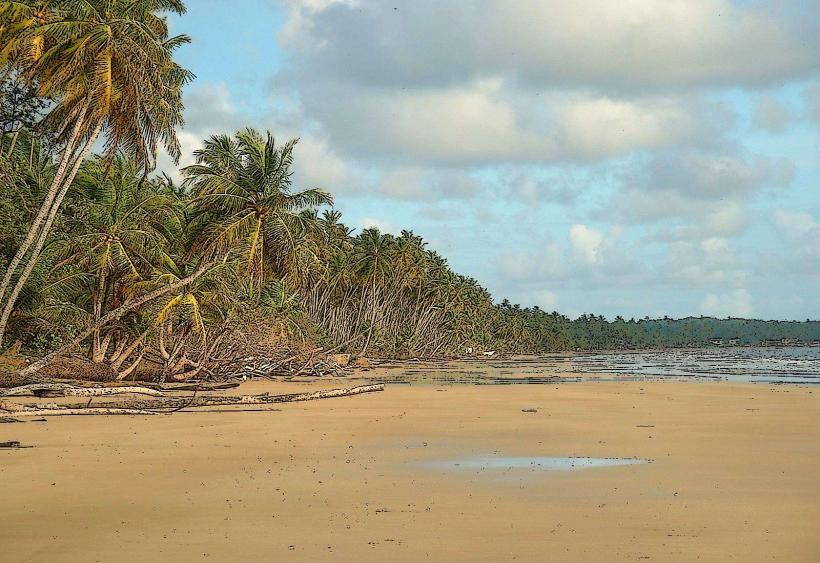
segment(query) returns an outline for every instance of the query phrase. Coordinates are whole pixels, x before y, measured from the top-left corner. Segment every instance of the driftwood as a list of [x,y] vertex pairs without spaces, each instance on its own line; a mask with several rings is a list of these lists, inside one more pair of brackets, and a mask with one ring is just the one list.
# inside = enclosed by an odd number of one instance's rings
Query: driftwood
[[78,415],[154,415],[158,412],[127,408],[106,408],[102,407],[78,408],[65,408],[54,405],[41,409],[37,408],[24,410],[17,410],[13,411],[14,417],[25,416],[55,416]]
[[179,397],[159,397],[149,400],[139,400],[109,403],[102,407],[71,407],[52,404],[27,406],[8,403],[0,403],[0,408],[16,416],[81,415],[97,414],[102,415],[142,415],[176,411],[189,408],[237,405],[260,405],[314,400],[355,395],[383,391],[384,384],[375,384],[343,389],[320,390],[314,392],[273,395],[268,394],[241,396],[205,396]]
[[161,391],[215,391],[231,389],[239,387],[240,382],[208,383],[203,382],[201,383],[176,383],[154,384],[144,384],[144,386]]
[[63,396],[95,397],[122,394],[138,394],[156,396],[163,396],[161,391],[144,387],[123,386],[115,387],[77,387],[69,384],[59,383],[34,383],[0,391],[0,396],[8,397],[15,396],[35,396],[40,397]]
[[6,442],[0,442],[0,448],[13,448],[15,449],[23,447],[19,441],[8,441]]
[[323,390],[312,392],[273,395],[267,394],[239,396],[209,396],[185,397],[165,397],[149,400],[124,402],[109,404],[108,406],[120,408],[137,408],[145,410],[154,409],[175,409],[179,408],[239,405],[258,405],[305,401],[356,395],[366,393],[384,391],[384,384],[375,384],[342,389]]
[[[159,391],[190,391],[194,390],[205,391],[216,391],[237,388],[242,382],[193,382],[175,383],[137,382],[108,381],[104,382],[92,382],[80,380],[61,379],[55,383],[65,384],[77,388],[111,388],[120,389],[130,387],[139,387]],[[2,396],[2,390],[0,390],[0,396]]]

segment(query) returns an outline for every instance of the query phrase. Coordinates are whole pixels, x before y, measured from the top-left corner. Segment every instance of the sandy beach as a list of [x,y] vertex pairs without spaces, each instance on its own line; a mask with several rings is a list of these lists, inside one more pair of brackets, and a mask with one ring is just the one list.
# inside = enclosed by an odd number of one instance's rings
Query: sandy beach
[[[357,561],[640,561],[817,561],[820,557],[820,392],[809,387],[694,382],[589,382],[548,385],[470,386],[390,386],[382,393],[283,405],[264,412],[181,412],[170,416],[50,417],[47,421],[0,425],[0,441],[14,439],[33,448],[0,451],[2,561],[298,560]],[[482,470],[454,466],[459,460],[487,456],[580,456],[648,459],[652,463],[562,471],[536,469]],[[283,392],[344,386],[355,382],[337,379],[313,383],[243,383],[242,393]]]

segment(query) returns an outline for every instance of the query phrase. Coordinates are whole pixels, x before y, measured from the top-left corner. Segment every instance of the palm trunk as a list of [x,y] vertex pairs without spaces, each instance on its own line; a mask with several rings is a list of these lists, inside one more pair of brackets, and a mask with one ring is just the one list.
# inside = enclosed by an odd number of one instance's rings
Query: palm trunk
[[[99,279],[97,286],[96,293],[93,297],[93,309],[94,321],[98,320],[101,316],[102,312],[102,306],[105,294],[105,271],[104,266],[100,268]],[[92,336],[91,351],[90,356],[93,363],[102,363],[104,359],[105,353],[101,353],[100,329],[99,328],[94,331]]]
[[[7,155],[9,157],[11,157],[20,133],[20,129],[17,129],[13,134],[9,149]],[[2,152],[1,150],[0,153]]]
[[40,370],[57,357],[73,349],[89,336],[98,328],[112,321],[118,320],[127,313],[136,309],[145,304],[184,286],[191,283],[209,271],[216,262],[208,262],[198,268],[189,276],[171,284],[148,293],[111,311],[82,331],[73,339],[54,351],[20,371],[20,375],[28,375]]
[[166,363],[170,358],[170,354],[167,350],[165,344],[165,335],[168,329],[168,325],[169,324],[165,323],[160,326],[159,331],[158,342],[158,346],[161,357]]
[[140,345],[148,334],[151,328],[149,328],[138,336],[128,347],[119,353],[119,355],[111,360],[111,368],[118,372],[122,365]]
[[123,336],[118,339],[114,349],[110,355],[108,360],[112,365],[117,362],[124,350],[127,343],[127,339]]
[[99,134],[102,127],[102,122],[100,122],[76,159],[68,176],[54,199],[46,220],[42,227],[33,250],[26,266],[20,275],[7,301],[0,318],[0,347],[2,342],[9,318],[19,295],[35,266],[63,200],[75,177],[81,165]]
[[[42,224],[50,210],[60,188],[69,164],[72,159],[80,134],[87,107],[85,104],[80,111],[70,137],[65,146],[58,169],[42,204],[17,252],[9,264],[0,286],[0,304],[5,296],[14,274],[31,246],[34,242]],[[2,345],[3,326],[0,330],[0,345]]]
[[143,359],[145,354],[145,350],[144,348],[138,356],[129,367],[122,371],[117,374],[117,380],[123,380],[130,376],[136,369],[139,365]]

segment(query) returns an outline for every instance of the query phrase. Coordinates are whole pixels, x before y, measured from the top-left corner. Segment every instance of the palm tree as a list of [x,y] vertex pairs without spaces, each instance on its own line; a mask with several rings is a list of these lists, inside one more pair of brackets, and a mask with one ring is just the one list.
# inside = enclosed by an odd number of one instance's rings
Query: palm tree
[[[103,158],[97,157],[84,164],[76,180],[76,186],[83,204],[76,217],[71,217],[69,227],[73,232],[66,243],[62,258],[58,266],[75,265],[92,274],[95,281],[89,292],[91,297],[91,321],[97,321],[112,307],[121,303],[128,288],[136,282],[150,276],[169,251],[172,238],[179,232],[179,220],[172,200],[157,191],[152,183],[144,182],[134,162],[118,153],[110,167]],[[101,340],[101,329],[96,329],[92,336],[90,356],[94,362],[103,362],[113,335],[111,331]]]
[[[197,372],[201,370],[209,347],[207,326],[211,320],[224,324],[235,305],[235,287],[238,281],[230,264],[224,263],[209,270],[207,274],[193,279],[162,299],[151,315],[152,323],[158,330],[157,346],[164,365],[163,377],[193,368]],[[145,288],[150,289],[175,284],[191,275],[200,266],[199,261],[175,254],[165,256],[162,264],[152,279],[134,285],[132,291],[136,292]],[[185,355],[185,345],[191,335],[195,336],[200,346],[200,362],[195,362]],[[168,337],[176,335],[175,342],[168,350],[167,342]]]
[[295,192],[291,191],[293,152],[297,140],[293,139],[278,147],[269,131],[265,137],[250,128],[236,134],[234,138],[224,135],[213,136],[206,140],[202,149],[195,152],[196,164],[183,169],[186,184],[192,188],[194,221],[201,249],[206,257],[231,253],[240,255],[247,277],[255,283],[257,295],[267,275],[284,276],[293,256],[299,249],[300,243],[316,221],[316,216],[301,212],[319,206],[332,204],[332,195],[315,188]]
[[158,144],[162,143],[175,160],[180,155],[174,127],[182,123],[181,89],[193,76],[177,65],[172,58],[176,48],[190,40],[185,35],[170,37],[164,12],[184,13],[184,5],[179,0],[145,0],[138,2],[106,0],[52,1],[24,0],[13,2],[0,2],[0,15],[5,23],[0,31],[0,65],[20,67],[24,77],[39,84],[39,94],[57,100],[45,120],[56,132],[63,146],[57,171],[42,204],[0,283],[0,304],[24,259],[29,256],[0,314],[0,344],[11,311],[41,252],[60,206],[82,163],[99,135],[106,133],[106,157],[110,163],[119,149],[146,171],[155,167]]

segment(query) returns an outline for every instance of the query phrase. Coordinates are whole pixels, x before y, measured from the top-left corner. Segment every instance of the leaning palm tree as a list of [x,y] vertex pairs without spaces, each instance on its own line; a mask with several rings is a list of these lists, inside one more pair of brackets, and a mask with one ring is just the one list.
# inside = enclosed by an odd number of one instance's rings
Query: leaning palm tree
[[7,268],[0,286],[0,304],[20,267],[24,264],[0,314],[0,344],[11,311],[22,288],[34,268],[63,199],[88,152],[102,132],[106,135],[105,153],[110,163],[119,149],[146,171],[155,167],[158,146],[161,142],[173,158],[177,159],[180,151],[174,128],[182,123],[181,88],[193,76],[173,61],[174,49],[189,40],[187,36],[170,37],[164,12],[184,13],[184,5],[179,0],[147,0],[136,2],[109,0],[56,1],[22,0],[0,2],[0,67],[15,66],[21,70],[22,76],[39,84],[39,94],[56,100],[45,121],[57,134],[62,146],[59,164],[52,183],[17,252]]
[[301,212],[319,206],[332,204],[332,195],[315,188],[295,192],[291,190],[293,153],[297,140],[291,140],[278,147],[269,131],[266,136],[248,128],[232,137],[225,135],[213,136],[206,140],[202,149],[195,152],[196,163],[183,169],[186,184],[192,188],[194,221],[198,242],[196,246],[207,257],[230,253],[238,256],[249,279],[253,281],[258,295],[266,277],[271,274],[281,277],[286,273],[287,266],[301,249],[300,244],[311,229],[310,223],[317,221],[315,215]]
[[[172,239],[179,230],[179,221],[172,200],[167,196],[158,192],[152,183],[144,182],[135,164],[119,153],[110,166],[100,156],[86,162],[76,180],[77,190],[84,205],[69,222],[75,233],[66,240],[58,266],[75,265],[94,276],[94,283],[88,292],[91,297],[91,320],[96,321],[122,300],[124,291],[134,283],[150,276],[169,251]],[[92,336],[90,357],[97,362],[103,361],[112,337],[112,330],[103,338],[98,328]]]
[[[198,373],[203,367],[208,351],[213,349],[223,337],[225,331],[220,331],[210,343],[207,325],[216,322],[223,327],[236,305],[234,287],[238,282],[231,264],[222,263],[209,270],[206,275],[192,279],[159,301],[150,315],[157,332],[157,348],[163,363],[163,377],[193,368]],[[151,279],[133,285],[134,292],[175,284],[188,277],[199,267],[199,259],[194,260],[175,254],[168,254]],[[196,362],[187,357],[185,347],[192,335],[199,344],[200,360]],[[168,346],[168,338],[173,338],[173,344]]]

